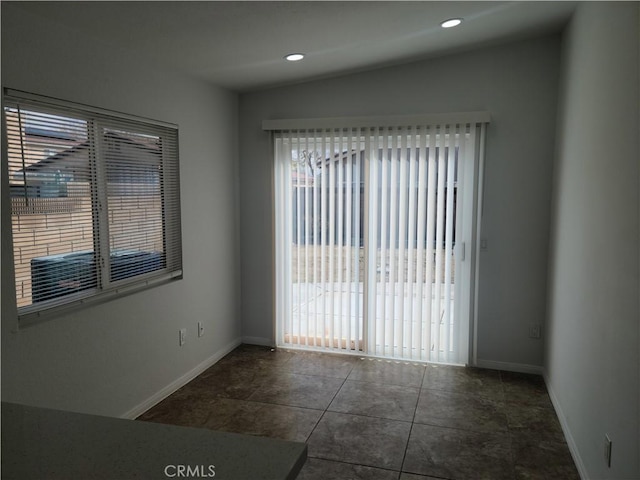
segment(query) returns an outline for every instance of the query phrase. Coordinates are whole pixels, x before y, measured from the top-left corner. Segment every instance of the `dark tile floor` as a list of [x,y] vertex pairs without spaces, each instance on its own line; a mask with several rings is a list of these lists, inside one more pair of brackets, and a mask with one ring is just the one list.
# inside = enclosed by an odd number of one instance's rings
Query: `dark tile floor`
[[570,480],[579,478],[542,378],[538,376],[483,369],[443,366],[284,350],[242,345],[188,384],[142,415],[139,420],[196,427],[307,442],[309,457],[300,475],[299,480],[332,479],[394,480],[463,479],[517,479]]

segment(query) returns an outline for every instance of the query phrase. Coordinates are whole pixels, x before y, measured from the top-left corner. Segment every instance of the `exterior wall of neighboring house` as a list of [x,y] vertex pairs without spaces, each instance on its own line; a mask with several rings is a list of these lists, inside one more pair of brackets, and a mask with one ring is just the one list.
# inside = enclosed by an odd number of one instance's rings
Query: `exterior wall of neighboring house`
[[[91,211],[91,199],[89,195],[73,196],[73,190],[82,190],[84,194],[89,191],[88,185],[70,185],[70,196],[66,198],[42,198],[30,199],[30,202],[36,202],[35,212],[24,207],[25,198],[12,198],[12,224],[14,232],[19,233],[14,238],[13,246],[16,275],[16,286],[18,307],[31,304],[32,283],[31,262],[33,258],[76,252],[94,250],[93,221]],[[162,222],[157,220],[162,214],[162,205],[160,195],[153,196],[121,196],[109,197],[108,202],[112,209],[109,220],[110,244],[117,249],[124,249],[159,252],[163,251],[162,232]],[[139,237],[130,233],[146,231],[146,237]],[[46,230],[46,236],[38,237],[37,233]],[[135,205],[135,208],[126,208],[126,205]],[[72,225],[71,231],[67,225]]]
[[[91,209],[91,197],[80,197],[72,204],[68,204],[69,211],[62,213],[47,212],[47,204],[60,199],[30,199],[34,201],[42,200],[41,205],[45,211],[41,213],[19,213],[22,209],[12,211],[12,223],[14,234],[13,247],[16,276],[16,298],[18,307],[32,304],[32,288],[31,261],[35,258],[59,254],[89,250],[93,250],[93,239]],[[12,203],[12,208],[18,203],[22,203],[23,198],[13,198]],[[46,231],[47,235],[46,239],[38,237],[36,233]],[[65,225],[70,223],[74,225],[73,233],[68,231]],[[52,226],[47,227],[47,224],[65,226],[61,228]]]

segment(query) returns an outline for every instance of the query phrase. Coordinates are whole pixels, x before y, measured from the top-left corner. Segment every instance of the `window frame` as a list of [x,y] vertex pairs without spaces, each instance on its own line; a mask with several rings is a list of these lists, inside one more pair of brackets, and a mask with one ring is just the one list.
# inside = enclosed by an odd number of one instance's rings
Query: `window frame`
[[[91,199],[91,215],[93,226],[93,266],[96,286],[44,300],[34,301],[27,305],[18,306],[16,263],[14,247],[15,235],[12,219],[3,220],[7,232],[2,240],[8,243],[11,256],[10,275],[17,314],[17,328],[33,325],[70,312],[137,292],[183,278],[179,164],[179,130],[178,125],[114,111],[7,88],[3,88],[2,103],[2,174],[3,200],[11,205],[14,200],[12,193],[8,153],[10,146],[7,123],[7,108],[18,105],[26,110],[30,107],[85,121],[88,135],[89,162]],[[121,125],[131,129],[131,133],[151,131],[161,144],[158,159],[158,172],[162,246],[160,269],[153,266],[139,274],[135,265],[124,279],[112,278],[111,271],[118,248],[111,245],[109,232],[110,224],[109,188],[118,187],[118,183],[108,183],[109,175],[117,174],[119,179],[123,178],[121,172],[107,172],[109,161],[105,145],[107,132]],[[140,157],[140,163],[135,163],[137,154],[131,154],[132,166],[129,173],[136,182],[134,175],[138,165],[151,165],[148,159]],[[13,218],[14,213],[11,207],[3,209],[3,213]],[[147,227],[140,227],[135,233],[145,232]]]

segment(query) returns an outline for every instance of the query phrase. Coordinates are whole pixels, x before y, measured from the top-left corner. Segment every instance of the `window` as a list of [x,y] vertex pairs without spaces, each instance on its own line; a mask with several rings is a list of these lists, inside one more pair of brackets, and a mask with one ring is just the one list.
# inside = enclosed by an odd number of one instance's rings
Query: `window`
[[10,195],[16,295],[20,324],[36,321],[45,314],[61,311],[94,301],[99,301],[182,276],[178,152],[177,148],[178,132],[175,126],[5,89],[3,107],[7,165]]

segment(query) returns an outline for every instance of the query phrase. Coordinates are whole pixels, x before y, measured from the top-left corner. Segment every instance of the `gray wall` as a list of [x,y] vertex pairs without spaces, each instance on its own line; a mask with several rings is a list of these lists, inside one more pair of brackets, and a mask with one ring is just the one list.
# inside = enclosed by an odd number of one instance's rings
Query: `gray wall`
[[[639,453],[640,445],[639,333],[640,321],[639,305],[639,165],[640,161],[639,138],[639,3],[598,3],[581,4],[563,40],[563,75],[558,126],[557,163],[555,169],[549,281],[549,310],[545,359],[548,384],[585,478],[602,479],[640,479]],[[606,468],[602,452],[606,432],[613,442],[611,470]]]
[[[134,61],[126,53],[105,45],[95,45],[93,41],[43,18],[26,14],[15,4],[4,2],[2,6],[2,82],[5,86],[179,124],[184,254],[184,280],[80,311],[13,333],[16,317],[13,285],[8,268],[10,264],[8,202],[2,203],[2,399],[34,405],[116,416],[130,413],[185,374],[233,347],[240,338],[238,316],[239,282],[236,247],[237,241],[237,96],[224,90]],[[178,347],[178,329],[187,327],[187,344]],[[196,338],[197,321],[205,322],[205,337]]]
[[242,272],[242,329],[244,337],[267,343],[273,341],[272,189],[269,136],[261,130],[262,119],[454,112],[485,110],[493,115],[487,141],[485,203],[481,235],[488,240],[488,250],[481,252],[478,357],[486,365],[503,367],[542,366],[543,358],[542,340],[527,338],[530,322],[543,322],[545,317],[550,197],[559,67],[559,37],[552,36],[407,65],[242,95],[240,99],[241,256]]

